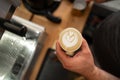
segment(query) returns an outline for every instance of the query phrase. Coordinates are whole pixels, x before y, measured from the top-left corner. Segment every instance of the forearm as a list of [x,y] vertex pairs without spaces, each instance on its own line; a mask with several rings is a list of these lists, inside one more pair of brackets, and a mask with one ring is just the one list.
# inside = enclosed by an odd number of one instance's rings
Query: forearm
[[86,78],[89,80],[120,80],[120,79],[112,75],[111,74],[104,71],[97,67],[96,66],[96,70],[92,72],[88,75],[86,75]]

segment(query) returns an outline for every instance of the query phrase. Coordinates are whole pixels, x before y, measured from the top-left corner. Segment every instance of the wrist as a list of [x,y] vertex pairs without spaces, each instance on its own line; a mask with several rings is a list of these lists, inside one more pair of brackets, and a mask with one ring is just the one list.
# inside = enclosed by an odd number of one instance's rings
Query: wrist
[[84,75],[88,80],[93,80],[91,79],[94,75],[94,77],[97,76],[99,72],[99,68],[96,66],[94,66],[93,69]]
[[95,66],[92,72],[91,73],[87,73],[86,75],[83,76],[88,80],[120,80],[120,79],[108,73],[101,69],[96,66]]

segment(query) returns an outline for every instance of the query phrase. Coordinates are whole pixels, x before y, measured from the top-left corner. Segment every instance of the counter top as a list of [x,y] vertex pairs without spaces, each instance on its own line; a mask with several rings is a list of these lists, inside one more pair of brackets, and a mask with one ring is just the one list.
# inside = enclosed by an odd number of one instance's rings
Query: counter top
[[[53,14],[55,16],[57,16],[61,18],[62,20],[63,21],[59,24],[54,23],[50,21],[46,18],[43,16],[35,15],[26,10],[22,4],[17,10],[16,9],[15,15],[19,16],[32,21],[32,22],[36,23],[45,27],[46,29],[47,36],[44,44],[43,47],[42,51],[40,51],[40,53],[34,66],[34,68],[31,74],[30,79],[31,80],[35,80],[38,73],[41,67],[42,63],[44,59],[48,48],[54,48],[55,50],[55,43],[59,36],[59,33],[65,28],[69,27],[73,27],[77,28],[81,33],[82,31],[88,16],[91,9],[91,7],[92,3],[90,3],[86,9],[80,16],[76,16],[72,14],[73,6],[73,4],[67,0],[63,0],[58,8]],[[26,14],[21,14],[21,13],[25,13]]]

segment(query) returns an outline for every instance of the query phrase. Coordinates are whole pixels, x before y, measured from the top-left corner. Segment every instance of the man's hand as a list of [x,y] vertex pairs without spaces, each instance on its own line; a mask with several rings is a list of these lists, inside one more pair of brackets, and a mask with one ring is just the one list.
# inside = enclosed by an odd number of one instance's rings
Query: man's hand
[[64,68],[77,73],[84,75],[89,75],[89,73],[90,73],[94,70],[95,66],[94,62],[93,57],[87,43],[85,39],[83,39],[82,45],[80,49],[76,54],[77,55],[72,56],[74,57],[67,56],[63,50],[61,48],[58,41],[56,44],[56,50],[57,54],[56,54],[58,58],[63,65]]
[[56,54],[58,58],[63,65],[64,68],[69,70],[80,74],[84,76],[89,80],[120,80],[120,79],[111,74],[104,71],[96,66],[94,63],[93,57],[88,45],[85,39],[83,39],[82,45],[80,49],[73,57],[67,56],[60,46],[58,41],[56,44],[56,52],[57,52]]

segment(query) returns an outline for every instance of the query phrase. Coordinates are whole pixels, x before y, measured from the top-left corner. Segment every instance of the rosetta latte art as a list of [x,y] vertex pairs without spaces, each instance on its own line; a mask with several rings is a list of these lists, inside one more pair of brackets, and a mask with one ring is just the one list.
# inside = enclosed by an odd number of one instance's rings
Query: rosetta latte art
[[73,42],[75,38],[75,34],[71,31],[70,30],[67,34],[66,39],[67,41],[72,42]]
[[69,30],[68,32],[64,33],[62,40],[64,45],[66,45],[66,47],[70,47],[74,46],[77,42],[78,40],[76,32]]

